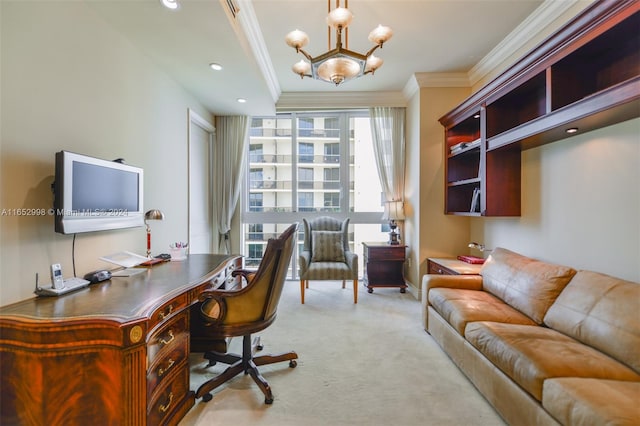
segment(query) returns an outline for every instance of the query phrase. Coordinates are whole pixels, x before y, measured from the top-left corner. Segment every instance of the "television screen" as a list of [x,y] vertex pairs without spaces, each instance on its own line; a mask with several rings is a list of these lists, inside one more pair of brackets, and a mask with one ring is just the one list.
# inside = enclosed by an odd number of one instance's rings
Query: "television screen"
[[117,229],[139,226],[143,226],[143,169],[118,162],[110,161],[64,151],[59,151],[56,155],[56,165],[54,189],[55,231],[65,234]]

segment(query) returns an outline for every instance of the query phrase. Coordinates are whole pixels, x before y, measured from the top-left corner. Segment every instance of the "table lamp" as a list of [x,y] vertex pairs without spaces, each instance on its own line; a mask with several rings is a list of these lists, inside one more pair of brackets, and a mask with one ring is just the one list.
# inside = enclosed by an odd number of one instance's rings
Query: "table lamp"
[[490,251],[492,251],[492,249],[487,249],[484,244],[479,243],[475,242],[470,242],[468,245],[469,248],[474,248],[481,252]]
[[164,220],[164,215],[161,211],[156,209],[153,209],[146,212],[144,221],[146,226],[147,242],[147,257],[151,259],[151,229],[147,221],[152,220]]
[[398,235],[396,232],[397,225],[396,221],[400,220],[404,220],[403,201],[394,200],[392,201],[386,201],[384,213],[382,217],[383,220],[390,220],[389,224],[391,231],[389,234],[389,245],[399,245]]

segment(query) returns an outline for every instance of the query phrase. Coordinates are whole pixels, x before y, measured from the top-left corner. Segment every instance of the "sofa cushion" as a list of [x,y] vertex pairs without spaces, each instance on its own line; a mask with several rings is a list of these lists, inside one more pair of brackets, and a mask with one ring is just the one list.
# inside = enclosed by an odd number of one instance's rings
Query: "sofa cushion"
[[640,424],[640,382],[635,382],[595,379],[589,378],[558,378],[545,380],[543,387],[543,394],[542,405],[550,414],[562,424],[587,426],[612,425],[620,425],[636,426]]
[[502,248],[495,248],[483,266],[480,273],[483,278],[483,289],[491,293],[528,316],[538,324],[542,324],[545,313],[576,272],[573,268],[551,264],[529,258]]
[[505,303],[496,297],[483,291],[447,288],[433,288],[428,292],[429,301],[435,310],[452,326],[457,330],[460,335],[464,335],[464,331],[467,323],[478,321],[489,321],[513,323],[531,325],[536,325],[533,321],[525,315]]
[[640,381],[640,376],[630,368],[606,355],[559,332],[545,327],[491,322],[473,322],[466,325],[465,334],[467,341],[477,349],[491,362],[539,401],[542,399],[542,386],[545,379],[557,377],[586,377],[633,381]]
[[640,373],[640,284],[616,278],[596,272],[579,271],[550,308],[543,321],[546,325],[614,357]]
[[314,231],[312,233],[312,262],[345,262],[345,256],[343,246],[343,242],[342,231]]

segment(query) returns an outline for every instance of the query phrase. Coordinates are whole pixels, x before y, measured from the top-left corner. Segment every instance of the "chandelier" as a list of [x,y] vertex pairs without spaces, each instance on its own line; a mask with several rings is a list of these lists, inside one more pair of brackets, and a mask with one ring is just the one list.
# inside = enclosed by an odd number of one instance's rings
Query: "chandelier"
[[[336,0],[336,7],[331,11],[331,0],[327,0],[329,13],[326,20],[329,27],[328,36],[328,51],[318,56],[313,57],[302,49],[309,41],[309,37],[303,31],[295,30],[286,35],[285,41],[291,47],[295,48],[297,53],[302,53],[308,61],[303,59],[293,65],[292,70],[302,78],[310,77],[339,85],[344,82],[370,73],[373,75],[378,68],[383,64],[383,60],[372,53],[377,49],[382,48],[383,44],[391,38],[393,34],[391,28],[380,25],[369,33],[368,40],[375,44],[371,49],[364,54],[348,50],[348,25],[352,22],[353,15],[348,9],[348,0],[345,0],[345,7],[341,7],[340,0]],[[334,49],[331,49],[331,28],[335,29],[336,44]],[[342,42],[343,33],[345,37],[345,48]]]

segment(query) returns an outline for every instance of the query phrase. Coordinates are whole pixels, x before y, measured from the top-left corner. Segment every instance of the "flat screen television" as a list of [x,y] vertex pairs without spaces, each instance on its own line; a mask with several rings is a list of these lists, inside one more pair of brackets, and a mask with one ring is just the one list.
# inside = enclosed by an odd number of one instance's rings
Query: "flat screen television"
[[143,169],[125,164],[122,162],[105,160],[61,150],[55,154],[54,211],[56,233],[69,234],[144,226],[143,195]]

